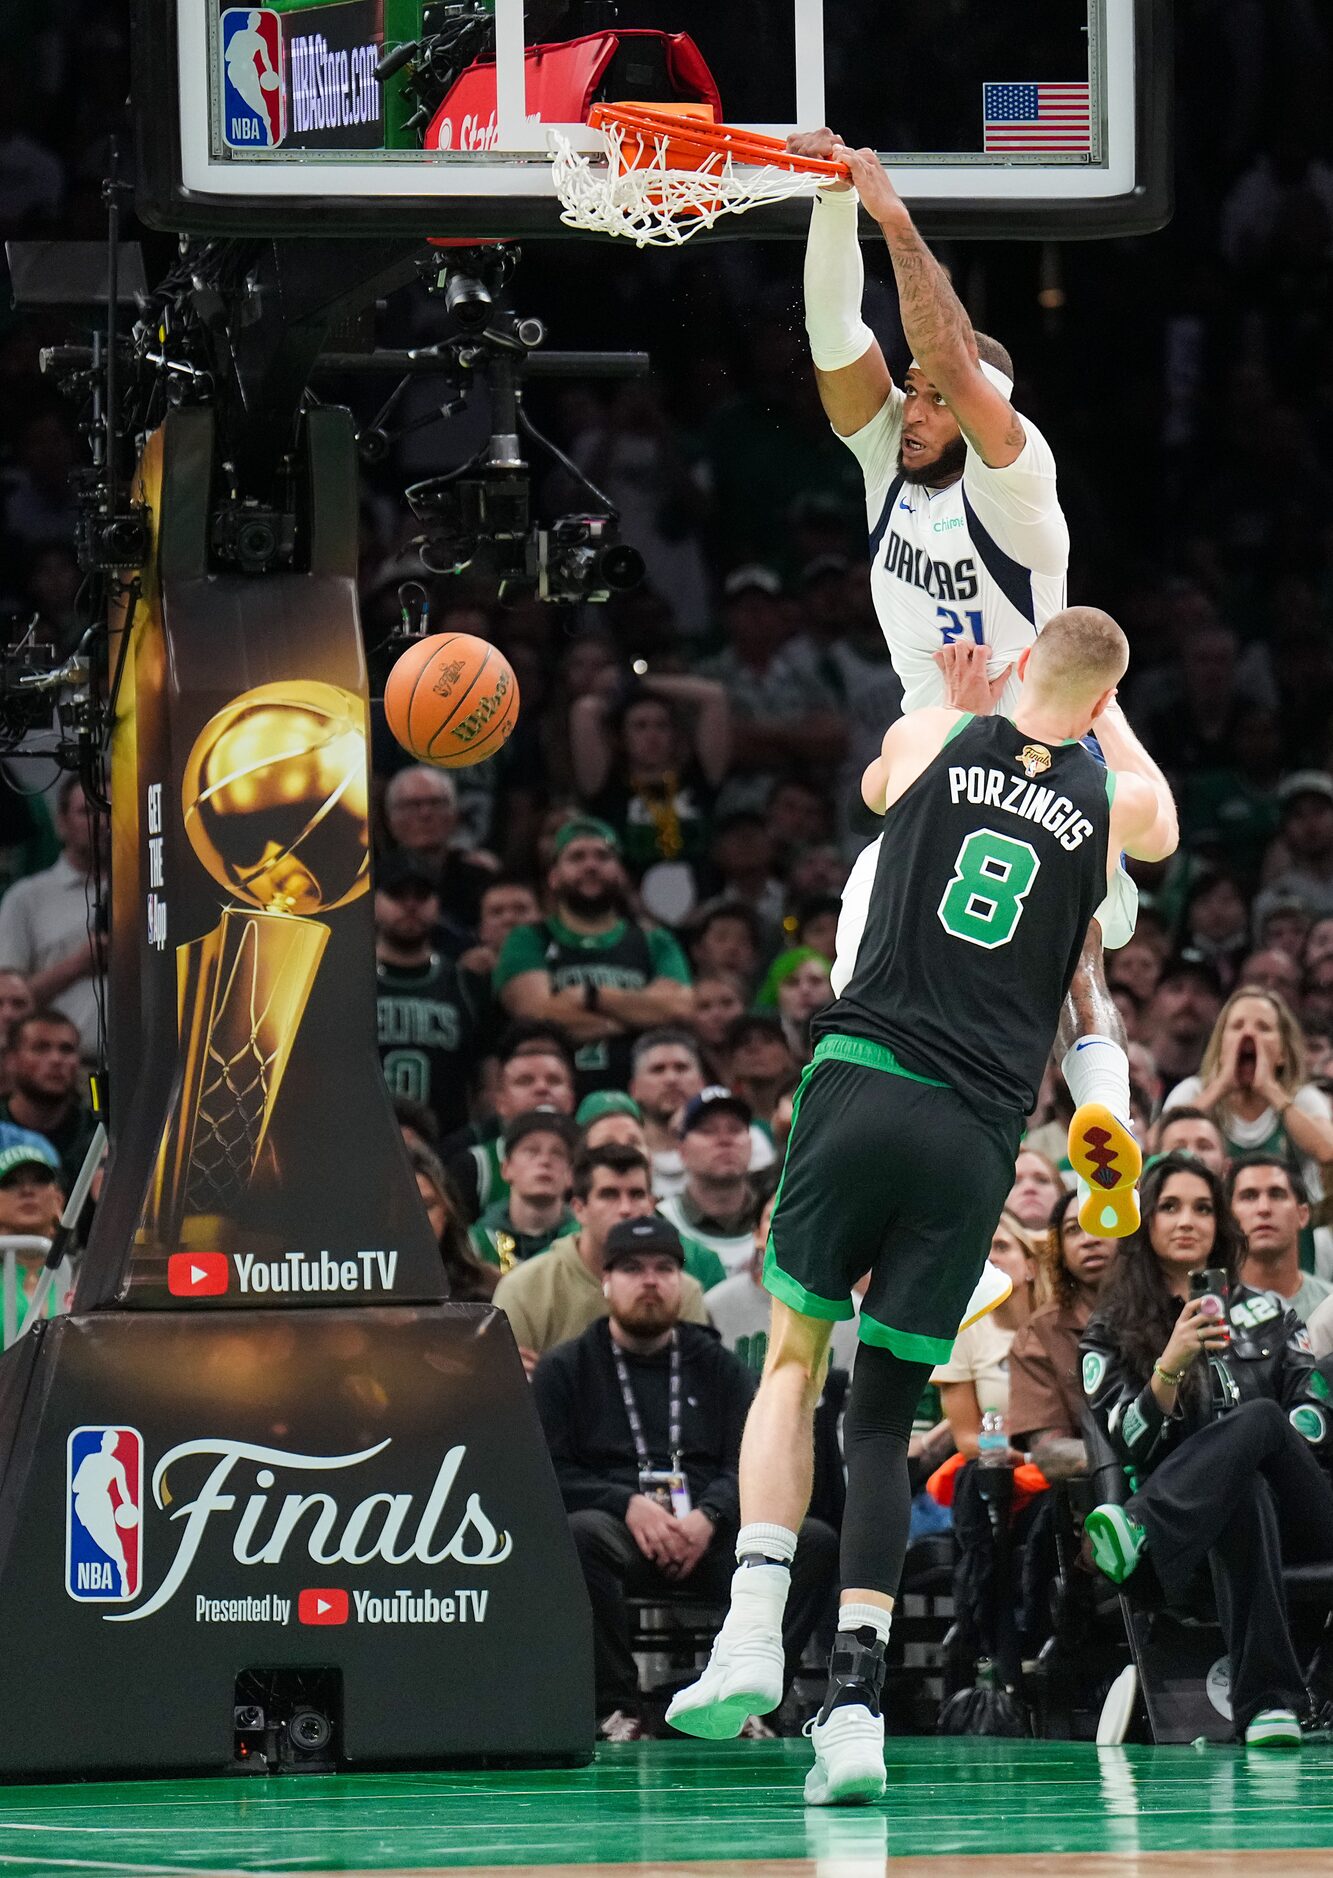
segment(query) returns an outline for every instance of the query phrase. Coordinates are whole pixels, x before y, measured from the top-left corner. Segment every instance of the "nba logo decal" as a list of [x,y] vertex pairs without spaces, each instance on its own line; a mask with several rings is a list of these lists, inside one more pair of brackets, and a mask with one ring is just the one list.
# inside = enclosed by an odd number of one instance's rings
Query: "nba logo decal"
[[229,8],[221,14],[222,106],[223,142],[232,149],[262,149],[279,147],[286,135],[286,70],[279,13],[267,8]]
[[81,1427],[70,1433],[67,1450],[66,1533],[66,1589],[71,1597],[84,1602],[128,1603],[138,1595],[142,1584],[142,1532],[143,1442],[139,1431],[124,1426],[98,1425]]

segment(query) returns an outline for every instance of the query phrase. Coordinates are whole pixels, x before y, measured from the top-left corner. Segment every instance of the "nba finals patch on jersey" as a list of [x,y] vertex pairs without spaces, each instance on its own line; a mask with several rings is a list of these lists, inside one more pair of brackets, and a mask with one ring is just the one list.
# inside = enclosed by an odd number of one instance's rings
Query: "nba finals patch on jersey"
[[1017,759],[1029,780],[1034,780],[1051,768],[1051,756],[1049,750],[1040,744],[1028,743],[1020,751]]
[[78,1427],[70,1434],[67,1449],[66,1533],[66,1590],[71,1597],[83,1602],[128,1603],[138,1595],[142,1579],[142,1524],[143,1440],[138,1430],[125,1426],[95,1425]]
[[280,14],[268,8],[229,8],[221,14],[219,52],[222,65],[222,128],[224,145],[232,149],[271,149],[282,145],[287,132],[287,85]]

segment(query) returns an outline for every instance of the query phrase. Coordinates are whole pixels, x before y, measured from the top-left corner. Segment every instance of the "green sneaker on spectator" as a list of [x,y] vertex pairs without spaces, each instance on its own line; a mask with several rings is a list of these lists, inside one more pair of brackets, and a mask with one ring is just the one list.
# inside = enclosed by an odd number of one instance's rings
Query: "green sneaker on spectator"
[[1116,1584],[1124,1583],[1134,1572],[1147,1545],[1147,1536],[1142,1526],[1120,1505],[1107,1503],[1095,1508],[1085,1519],[1085,1530],[1090,1542],[1094,1563],[1105,1576]]

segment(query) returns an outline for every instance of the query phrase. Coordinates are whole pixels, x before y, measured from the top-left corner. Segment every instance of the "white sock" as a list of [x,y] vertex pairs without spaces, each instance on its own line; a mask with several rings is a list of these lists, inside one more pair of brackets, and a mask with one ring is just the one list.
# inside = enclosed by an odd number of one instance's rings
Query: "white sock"
[[871,1627],[881,1643],[887,1644],[891,1632],[892,1613],[882,1606],[865,1603],[845,1603],[840,1606],[838,1617],[838,1629],[842,1632],[851,1632],[863,1627]]
[[794,1531],[773,1523],[754,1522],[741,1527],[737,1536],[735,1551],[738,1562],[760,1555],[769,1563],[789,1565],[794,1558],[797,1545],[797,1535]]
[[1101,1102],[1126,1128],[1130,1125],[1129,1063],[1125,1051],[1108,1037],[1099,1034],[1079,1038],[1064,1056],[1061,1067],[1076,1108],[1088,1102]]

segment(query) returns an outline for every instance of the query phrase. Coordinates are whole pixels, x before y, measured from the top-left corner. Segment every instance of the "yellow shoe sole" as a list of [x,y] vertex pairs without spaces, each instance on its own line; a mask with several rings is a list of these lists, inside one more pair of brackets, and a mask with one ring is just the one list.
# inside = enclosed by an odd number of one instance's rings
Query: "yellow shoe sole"
[[1142,1153],[1132,1134],[1102,1103],[1081,1104],[1070,1123],[1067,1151],[1071,1165],[1092,1191],[1079,1208],[1079,1221],[1085,1231],[1098,1238],[1121,1238],[1130,1236],[1141,1225],[1136,1183],[1142,1170]]

